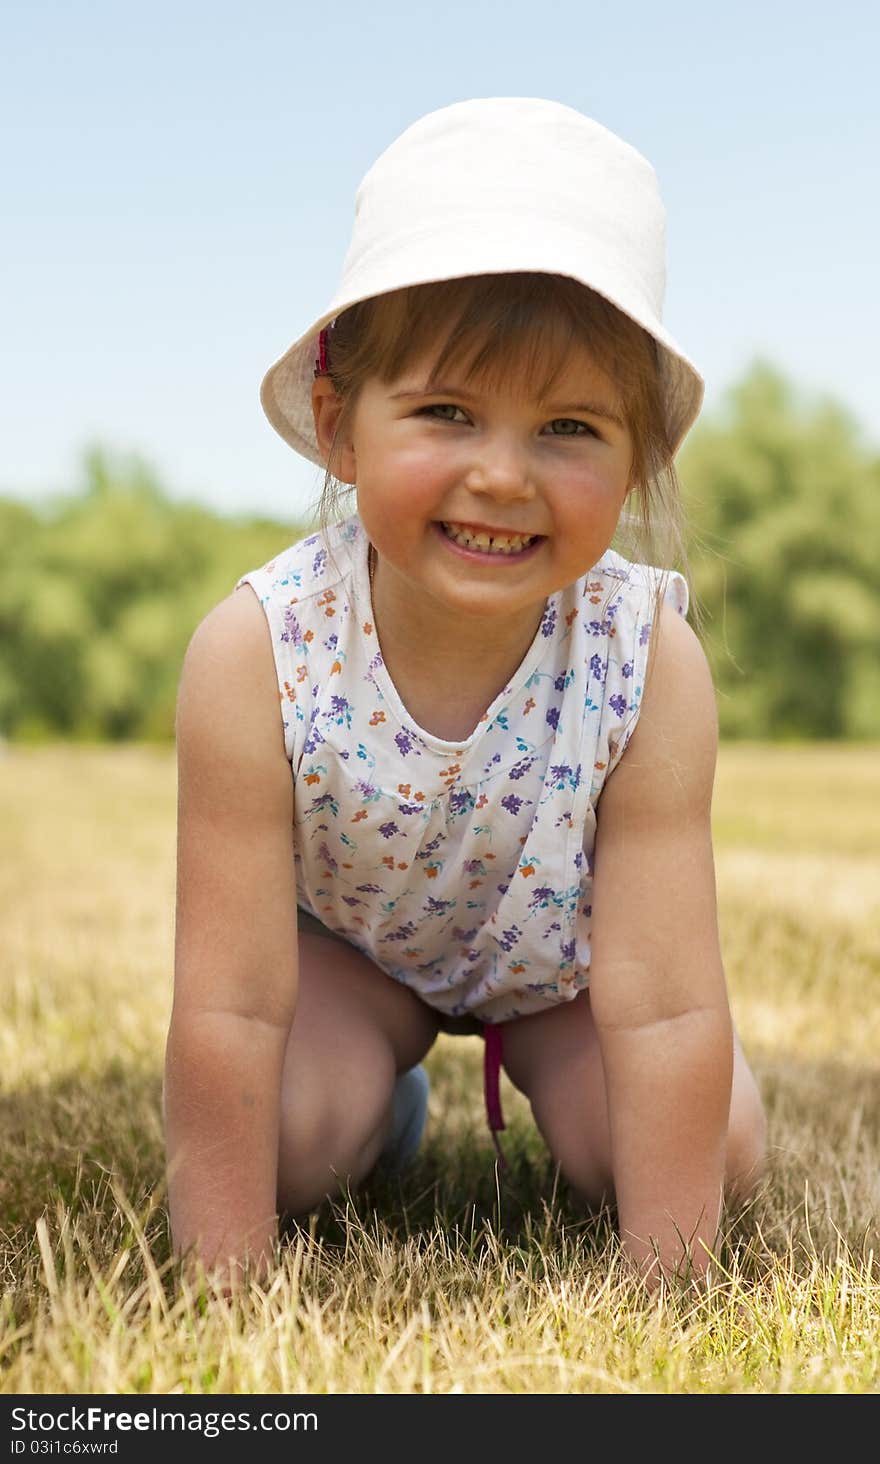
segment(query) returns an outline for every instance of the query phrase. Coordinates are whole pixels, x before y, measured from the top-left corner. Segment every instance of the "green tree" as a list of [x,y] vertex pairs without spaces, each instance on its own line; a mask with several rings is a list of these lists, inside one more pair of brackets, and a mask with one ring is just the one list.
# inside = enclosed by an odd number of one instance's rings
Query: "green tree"
[[679,471],[691,527],[688,547],[694,593],[705,617],[702,633],[718,692],[721,735],[758,738],[876,738],[880,729],[880,460],[865,450],[857,424],[840,405],[827,397],[807,404],[775,368],[759,360],[728,393],[721,413],[696,428],[683,449]]
[[177,684],[183,655],[194,628],[212,606],[230,592],[241,573],[265,561],[300,535],[300,528],[261,518],[223,518],[197,505],[172,503],[141,459],[114,457],[95,447],[85,456],[83,488],[39,512],[5,501],[0,512],[0,733],[13,738],[166,739],[173,737]]

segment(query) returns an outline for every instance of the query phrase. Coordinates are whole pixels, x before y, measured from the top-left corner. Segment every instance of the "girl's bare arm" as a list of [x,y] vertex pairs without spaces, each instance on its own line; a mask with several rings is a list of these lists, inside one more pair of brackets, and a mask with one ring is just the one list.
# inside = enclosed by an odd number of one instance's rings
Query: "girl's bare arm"
[[716,1238],[721,1206],[733,1062],[733,1035],[719,939],[711,829],[711,801],[718,741],[715,693],[704,653],[691,627],[672,609],[664,606],[654,660],[637,726],[600,799],[595,854],[591,995],[606,1075],[614,1176],[622,1244],[645,1277],[656,1279],[660,1272],[705,1274]]
[[208,1265],[268,1256],[276,1234],[276,1191],[281,1073],[297,995],[297,930],[292,818],[293,792],[291,769],[285,754],[273,658],[264,614],[250,588],[237,591],[212,610],[192,636],[181,673],[177,713],[178,793],[178,850],[174,1001],[166,1049],[165,1114],[170,1213],[175,1250],[193,1252]]

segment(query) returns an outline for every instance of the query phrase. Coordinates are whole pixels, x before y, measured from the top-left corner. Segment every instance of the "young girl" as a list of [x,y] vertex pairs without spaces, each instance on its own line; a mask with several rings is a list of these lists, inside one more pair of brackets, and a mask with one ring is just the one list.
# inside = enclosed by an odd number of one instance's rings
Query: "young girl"
[[[381,1164],[401,1168],[414,1154],[424,1125],[427,1082],[421,1062],[440,1031],[484,1034],[487,1108],[493,1134],[503,1126],[497,1093],[499,1063],[526,1097],[553,1158],[585,1204],[615,1201],[623,1250],[644,1277],[707,1272],[725,1193],[746,1196],[762,1169],[765,1118],[755,1084],[732,1029],[719,942],[709,816],[718,736],[714,692],[705,656],[689,623],[686,579],[653,566],[678,548],[674,455],[701,408],[703,381],[661,324],[666,220],[653,169],[632,147],[570,107],[539,99],[496,98],[454,104],[416,121],[377,160],[359,187],[354,231],[337,296],[266,375],[261,398],[271,423],[298,452],[327,468],[321,530],[245,576],[192,635],[178,690],[179,831],[175,998],[168,1039],[165,1098],[171,1223],[176,1247],[220,1268],[270,1259],[279,1211],[299,1216]],[[610,544],[640,524],[654,546],[666,526],[664,553],[629,559]],[[357,511],[332,517],[334,481],[354,488]]]

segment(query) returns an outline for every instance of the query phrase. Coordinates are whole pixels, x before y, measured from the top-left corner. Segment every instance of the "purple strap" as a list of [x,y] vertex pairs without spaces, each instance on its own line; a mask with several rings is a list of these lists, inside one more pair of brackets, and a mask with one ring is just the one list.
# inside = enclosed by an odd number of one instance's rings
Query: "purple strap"
[[497,1132],[506,1128],[502,1114],[500,1101],[499,1080],[502,1055],[502,1029],[500,1024],[484,1023],[483,1032],[485,1043],[484,1082],[485,1099],[488,1123],[502,1169],[508,1167]]

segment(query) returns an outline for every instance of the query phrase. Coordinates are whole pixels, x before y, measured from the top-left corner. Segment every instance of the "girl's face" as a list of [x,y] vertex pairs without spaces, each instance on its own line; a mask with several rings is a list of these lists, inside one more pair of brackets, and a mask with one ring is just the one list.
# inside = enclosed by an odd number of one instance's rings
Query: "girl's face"
[[[390,385],[371,378],[363,387],[337,463],[337,477],[356,485],[359,515],[384,567],[412,597],[427,598],[445,611],[497,622],[543,605],[548,595],[576,580],[600,558],[610,544],[628,488],[633,448],[615,386],[583,349],[574,349],[545,402],[523,388],[468,386],[457,376],[427,391],[432,358],[418,362]],[[318,379],[313,392],[318,439],[325,451],[339,407],[328,379]],[[489,544],[484,536],[501,536],[501,545]]]

